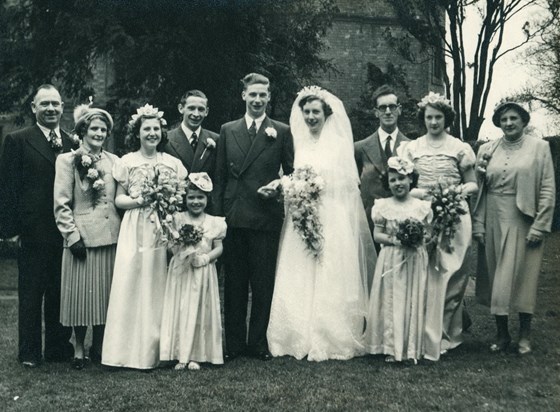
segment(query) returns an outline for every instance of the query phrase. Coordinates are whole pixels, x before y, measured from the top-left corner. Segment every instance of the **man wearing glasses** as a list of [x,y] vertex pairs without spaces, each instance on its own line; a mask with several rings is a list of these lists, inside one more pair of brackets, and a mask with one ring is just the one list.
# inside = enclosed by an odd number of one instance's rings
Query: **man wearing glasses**
[[[374,92],[373,97],[375,104],[374,112],[380,123],[378,130],[366,138],[355,143],[355,156],[361,181],[361,194],[371,231],[373,232],[373,223],[371,217],[371,209],[376,199],[389,197],[392,193],[383,187],[382,178],[387,172],[387,159],[396,154],[397,147],[403,142],[410,140],[400,132],[397,125],[401,109],[398,98],[393,89],[387,85],[383,85]],[[375,248],[380,249],[377,243]]]

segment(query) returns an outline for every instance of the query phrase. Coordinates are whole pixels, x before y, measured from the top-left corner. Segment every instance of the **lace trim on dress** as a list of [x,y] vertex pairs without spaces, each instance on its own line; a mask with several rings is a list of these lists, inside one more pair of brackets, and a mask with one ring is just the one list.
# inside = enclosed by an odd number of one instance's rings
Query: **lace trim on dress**
[[422,221],[428,216],[431,210],[431,202],[413,198],[405,203],[395,201],[391,198],[381,199],[376,200],[372,210],[372,217],[375,224],[384,220],[404,220],[408,218],[413,218]]

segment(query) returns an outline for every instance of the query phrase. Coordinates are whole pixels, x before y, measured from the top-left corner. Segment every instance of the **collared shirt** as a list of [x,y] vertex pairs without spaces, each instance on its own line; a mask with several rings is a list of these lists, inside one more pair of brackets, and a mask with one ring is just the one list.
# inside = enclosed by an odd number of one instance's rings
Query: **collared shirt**
[[[378,134],[380,142],[382,148],[384,148],[386,143],[387,137],[390,135],[386,131],[381,128],[378,129]],[[394,154],[395,143],[399,132],[398,128],[394,128],[396,129],[390,134],[391,138],[390,145],[392,154],[393,152]]]
[[[192,144],[192,135],[194,132],[190,129],[187,127],[181,122],[180,126],[181,126],[182,129],[188,140],[189,144],[193,145]],[[195,130],[198,139],[200,139],[201,127],[200,125],[196,131]]]
[[[49,142],[51,129],[49,129],[45,127],[38,123],[36,123],[37,125],[43,133]],[[60,139],[61,135],[60,128],[58,125],[54,130],[58,138],[59,137]]]
[[254,120],[256,124],[256,131],[258,132],[259,129],[266,116],[266,114],[264,114],[260,117],[256,119],[254,119],[247,114],[245,114],[245,120],[247,127],[247,129],[249,129],[253,122]]

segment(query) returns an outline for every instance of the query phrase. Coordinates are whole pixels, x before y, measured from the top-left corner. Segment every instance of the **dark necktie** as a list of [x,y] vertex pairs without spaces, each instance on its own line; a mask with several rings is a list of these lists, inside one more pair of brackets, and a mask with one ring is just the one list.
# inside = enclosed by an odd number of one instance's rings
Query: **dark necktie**
[[252,143],[252,141],[253,141],[256,136],[257,131],[256,124],[255,120],[253,120],[253,121],[249,129],[248,128],[248,133]]
[[62,148],[61,142],[58,141],[58,136],[57,136],[55,131],[54,130],[50,130],[49,137],[49,139],[48,139],[52,148],[55,152],[59,152]]
[[386,142],[384,147],[384,151],[387,158],[387,159],[391,157],[392,157],[391,142],[391,135],[387,136]]
[[196,149],[198,141],[198,137],[196,133],[194,131],[191,136],[191,141],[190,143],[194,153],[195,150],[196,152]]

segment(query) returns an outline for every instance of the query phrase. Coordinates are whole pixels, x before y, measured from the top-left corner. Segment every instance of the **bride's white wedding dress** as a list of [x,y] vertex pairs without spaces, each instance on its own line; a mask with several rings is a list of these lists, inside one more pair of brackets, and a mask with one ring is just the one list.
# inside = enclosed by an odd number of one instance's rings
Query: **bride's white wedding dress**
[[323,229],[324,246],[319,260],[313,257],[294,228],[290,215],[286,215],[281,236],[274,292],[269,325],[267,334],[269,349],[274,356],[291,355],[300,360],[307,356],[307,360],[320,361],[330,359],[348,359],[365,353],[363,335],[368,293],[368,276],[372,276],[375,264],[376,256],[360,196],[358,175],[354,161],[351,128],[342,103],[329,93],[322,91],[333,111],[326,121],[319,139],[314,140],[309,133],[298,105],[300,97],[295,101],[290,122],[294,139],[295,154],[294,168],[310,165],[323,178],[325,185],[317,212]]

